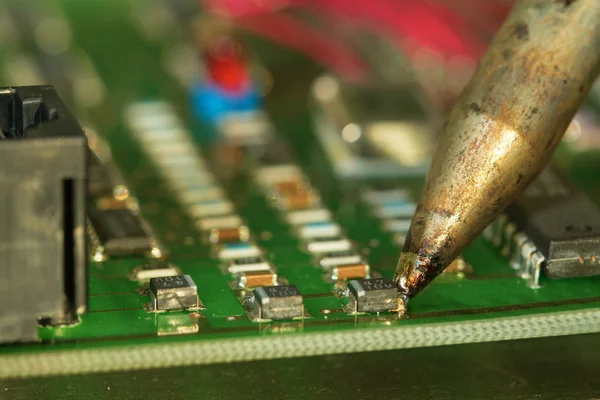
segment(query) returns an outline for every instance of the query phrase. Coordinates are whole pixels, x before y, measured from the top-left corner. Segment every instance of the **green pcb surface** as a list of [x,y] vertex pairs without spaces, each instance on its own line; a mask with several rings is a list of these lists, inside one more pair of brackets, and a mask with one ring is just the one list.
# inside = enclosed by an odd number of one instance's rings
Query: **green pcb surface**
[[[269,204],[262,189],[253,182],[251,165],[241,162],[233,175],[218,173],[218,178],[252,233],[254,240],[285,279],[301,291],[309,318],[297,321],[256,323],[250,320],[230,285],[233,278],[221,271],[221,264],[192,220],[128,130],[123,117],[127,105],[140,101],[158,100],[172,103],[194,137],[203,138],[207,129],[194,120],[189,110],[187,90],[170,74],[166,66],[169,52],[183,44],[191,45],[190,28],[156,19],[154,37],[140,26],[149,23],[156,2],[136,1],[39,1],[38,13],[65,16],[71,30],[71,52],[85,52],[103,84],[104,100],[92,106],[81,105],[69,94],[62,95],[85,125],[90,124],[110,143],[115,161],[140,204],[141,210],[168,253],[168,261],[193,278],[206,308],[190,316],[190,312],[148,313],[143,307],[150,299],[129,276],[134,268],[148,262],[142,257],[113,259],[89,264],[89,310],[75,327],[40,328],[41,342],[0,347],[0,377],[61,374],[302,356],[582,333],[600,330],[600,278],[591,278],[543,281],[543,287],[533,290],[513,271],[497,249],[480,237],[463,255],[474,271],[464,274],[445,274],[411,302],[407,319],[388,315],[348,315],[341,309],[347,300],[333,295],[334,285],[326,280],[281,214]],[[293,149],[295,158],[339,224],[377,273],[391,278],[400,249],[360,199],[359,192],[369,182],[338,183],[314,135],[307,104],[308,86],[321,69],[301,56],[249,36],[248,43],[273,76],[274,85],[265,105],[280,135]],[[596,153],[572,154],[564,150],[558,158],[582,188],[598,201],[600,194],[593,181],[600,168]],[[3,86],[27,83],[11,81],[7,65],[18,56],[26,55],[40,64],[45,62],[35,45],[35,35],[28,37],[15,28],[11,40],[5,41],[0,51]],[[218,172],[223,172],[214,148],[199,141],[198,148],[208,165]],[[418,197],[420,179],[396,181]],[[62,91],[65,86],[49,77],[48,81]],[[7,14],[7,4],[0,11]]]

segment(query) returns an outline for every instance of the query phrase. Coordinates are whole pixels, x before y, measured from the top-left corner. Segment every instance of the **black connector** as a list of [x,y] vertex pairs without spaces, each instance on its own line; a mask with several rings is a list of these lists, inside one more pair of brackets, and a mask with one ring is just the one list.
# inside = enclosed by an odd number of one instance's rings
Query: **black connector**
[[0,343],[37,340],[38,336],[37,322],[54,325],[75,323],[87,307],[86,199],[87,161],[88,153],[85,133],[51,86],[5,87],[0,90]]

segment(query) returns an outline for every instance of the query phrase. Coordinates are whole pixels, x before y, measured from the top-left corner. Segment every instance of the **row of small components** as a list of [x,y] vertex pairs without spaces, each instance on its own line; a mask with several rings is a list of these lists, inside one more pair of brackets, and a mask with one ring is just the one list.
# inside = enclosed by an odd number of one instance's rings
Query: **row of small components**
[[[127,112],[127,120],[131,129],[189,212],[215,249],[217,257],[224,262],[224,270],[235,277],[234,288],[255,288],[250,294],[249,312],[258,320],[301,318],[305,317],[301,296],[295,287],[278,278],[274,266],[265,259],[261,250],[252,241],[249,231],[222,190],[215,182],[213,176],[195,150],[189,134],[178,120],[172,106],[164,102],[145,102],[130,106]],[[367,278],[359,281],[351,281],[350,288],[362,281],[370,288],[370,267],[353,248],[351,242],[342,235],[341,228],[333,221],[330,211],[321,207],[319,195],[310,185],[297,166],[293,165],[260,168],[256,178],[272,197],[277,206],[284,214],[286,219],[305,242],[307,250],[317,257],[319,265],[326,270],[331,280],[341,280]],[[149,279],[149,291],[151,299],[151,311],[162,311],[201,308],[196,287],[190,277],[173,267],[159,268],[142,268],[135,271],[137,279]],[[379,307],[377,311],[388,311],[396,290],[389,290],[393,285],[389,282],[387,303]],[[355,310],[373,311],[355,299]],[[380,282],[372,286],[381,290]],[[354,298],[362,298],[358,293]]]
[[136,103],[128,108],[126,118],[133,133],[140,142],[189,214],[194,220],[197,226],[212,247],[216,257],[223,261],[225,271],[235,276],[235,287],[242,288],[279,283],[274,266],[266,261],[261,250],[254,244],[249,230],[222,188],[215,180],[214,174],[208,169],[198,152],[190,134],[185,128],[171,105],[162,101]]
[[509,260],[509,264],[517,273],[517,275],[527,280],[528,284],[531,288],[541,288],[540,277],[545,258],[535,245],[524,232],[519,231],[516,225],[510,221],[506,214],[501,214],[483,231],[483,237],[490,242],[496,247],[501,249],[501,254]]
[[90,151],[88,159],[88,192],[91,203],[87,212],[88,222],[86,226],[89,243],[89,253],[92,261],[101,262],[113,256],[140,255],[158,259],[164,257],[164,251],[155,236],[150,226],[143,217],[140,212],[137,200],[130,192],[125,183],[118,169],[112,161],[110,145],[92,129],[86,129],[86,134]]
[[351,279],[370,278],[371,274],[370,266],[356,250],[350,240],[344,236],[342,229],[334,220],[330,211],[323,207],[319,194],[310,184],[308,180],[299,167],[293,164],[281,164],[258,167],[255,173],[255,179],[272,203],[279,211],[283,217],[292,227],[294,233],[302,242],[304,247],[315,259],[316,264],[324,270],[326,279],[330,281],[338,281]]
[[[244,302],[250,318],[257,323],[272,320],[301,319],[310,317],[305,310],[302,296],[296,286],[286,284],[255,287],[245,298]],[[148,311],[157,312],[188,310],[200,310],[205,308],[198,296],[197,286],[189,275],[171,274],[167,271],[160,272],[167,272],[166,276],[150,278],[148,288],[151,301],[148,305]],[[348,314],[376,313],[400,311],[397,299],[397,290],[390,278],[379,278],[350,280],[348,284],[348,302],[344,309]],[[176,271],[174,267],[164,267]]]
[[[190,134],[184,127],[171,105],[165,102],[156,101],[139,103],[129,106],[126,117],[132,132],[140,142],[172,189],[181,202],[203,230],[211,231],[213,227],[217,227],[213,221],[212,216],[236,216],[233,204],[227,199],[223,190],[214,180],[213,174],[208,169],[197,151]],[[210,235],[210,241],[219,241],[220,236],[232,236],[236,239],[246,240],[248,235],[247,229],[236,232],[230,231],[216,231]],[[231,226],[235,226],[236,218],[230,218],[225,221]]]
[[[126,117],[132,130],[179,198],[195,219],[199,228],[207,234],[208,241],[215,246],[216,255],[224,264],[224,271],[235,275],[234,288],[255,288],[246,296],[249,315],[257,321],[302,318],[306,317],[301,294],[296,287],[278,278],[273,265],[264,258],[262,250],[255,245],[247,228],[195,150],[189,135],[183,128],[170,105],[163,102],[145,102],[129,107]],[[315,255],[332,280],[368,278],[350,281],[348,288],[350,308],[356,312],[380,312],[394,310],[396,291],[392,283],[382,278],[370,279],[370,267],[353,249],[350,241],[341,235],[341,228],[333,221],[330,211],[321,207],[319,196],[295,164],[258,169],[257,180],[271,196],[288,221],[305,243],[308,251]],[[203,309],[194,281],[175,267],[155,265],[137,268],[131,277],[139,281],[147,281],[151,302],[148,309],[156,312],[187,309],[188,310]]]
[[402,188],[391,188],[387,189],[370,189],[363,192],[362,197],[369,209],[381,222],[383,230],[392,234],[395,244],[401,247],[403,245],[410,227],[411,221],[416,209],[416,204],[411,199],[409,192]]

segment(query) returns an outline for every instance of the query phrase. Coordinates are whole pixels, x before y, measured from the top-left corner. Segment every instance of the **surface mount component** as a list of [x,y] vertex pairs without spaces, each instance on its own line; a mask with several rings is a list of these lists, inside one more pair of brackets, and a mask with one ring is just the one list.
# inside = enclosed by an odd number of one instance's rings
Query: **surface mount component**
[[234,274],[240,273],[253,272],[259,272],[257,271],[266,272],[273,272],[273,267],[261,256],[253,256],[247,257],[237,258],[229,261],[226,268],[227,272]]
[[243,272],[239,273],[234,282],[234,288],[249,288],[261,286],[270,286],[277,285],[278,278],[276,273],[274,273],[270,270],[259,270],[253,271]]
[[313,118],[318,138],[339,177],[344,178],[394,177],[426,174],[434,142],[434,130],[432,118],[415,88],[407,85],[391,85],[346,83],[330,75],[322,75],[314,82],[311,95]]
[[547,277],[552,279],[600,275],[600,210],[588,197],[554,167],[552,166],[545,169],[540,175],[506,211],[509,220],[515,224],[518,230],[522,231],[545,258],[544,272]]
[[0,315],[0,342],[31,341],[38,339],[37,319],[49,324],[69,324],[77,321],[77,315],[83,313],[87,306],[87,284],[85,230],[85,196],[87,172],[87,141],[82,129],[51,86],[31,86],[0,89]]
[[351,280],[348,284],[349,292],[348,308],[352,312],[356,312],[360,313],[369,312],[377,312],[398,311],[397,291],[396,287],[390,279],[386,278],[376,278],[374,279]]
[[326,269],[340,265],[356,264],[363,262],[362,257],[353,250],[346,250],[344,251],[335,251],[323,254],[321,256],[318,260],[318,262],[321,267]]
[[225,261],[228,260],[259,257],[261,254],[261,250],[257,246],[252,243],[242,242],[236,243],[229,243],[224,245],[217,250],[217,254],[218,258]]
[[368,278],[370,275],[370,266],[365,263],[357,263],[353,264],[343,264],[334,266],[330,271],[329,278],[334,281],[343,280],[362,278]]
[[150,306],[153,311],[159,311],[188,310],[201,308],[201,304],[198,298],[198,294],[196,285],[189,275],[179,275],[175,276],[170,276],[154,278],[150,279],[149,291],[151,300]]
[[248,229],[245,225],[241,225],[236,227],[214,228],[210,231],[209,240],[210,244],[218,244],[234,242],[247,242],[250,238],[250,234]]
[[311,241],[306,244],[307,250],[311,253],[319,256],[327,253],[347,251],[351,250],[352,246],[351,242],[346,238],[342,236],[338,235],[337,236],[327,237],[319,237],[311,239]]
[[88,214],[91,223],[93,227],[94,237],[99,244],[92,249],[95,258],[97,256],[102,258],[106,255],[111,256],[118,256],[149,253],[154,256],[160,256],[162,253],[144,220],[132,209],[125,207],[120,208],[104,209],[92,209]]
[[279,286],[267,286],[254,289],[254,298],[251,304],[253,314],[257,318],[261,320],[269,319],[273,320],[290,319],[304,316],[304,309],[302,296],[295,285],[281,285]]
[[177,267],[172,265],[160,262],[160,263],[145,264],[135,268],[132,272],[130,276],[131,280],[136,280],[140,282],[148,282],[152,278],[158,278],[163,277],[180,275],[182,274],[181,270]]

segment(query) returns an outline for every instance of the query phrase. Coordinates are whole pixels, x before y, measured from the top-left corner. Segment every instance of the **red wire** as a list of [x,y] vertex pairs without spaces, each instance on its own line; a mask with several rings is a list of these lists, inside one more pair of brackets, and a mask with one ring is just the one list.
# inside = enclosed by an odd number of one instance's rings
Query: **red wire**
[[241,27],[251,32],[288,47],[311,57],[318,62],[339,73],[348,80],[356,80],[364,78],[367,72],[367,67],[363,60],[358,57],[350,47],[315,30],[309,28],[293,18],[279,13],[247,16],[239,19],[238,22]]
[[463,27],[463,22],[444,9],[424,2],[417,3],[409,0],[377,0],[373,1],[355,0],[329,0],[317,2],[320,6],[326,8],[332,15],[341,15],[356,21],[365,21],[369,23],[380,31],[385,31],[395,37],[409,38],[420,45],[441,53],[465,56],[471,56],[473,52],[457,32],[457,27]]
[[[285,0],[263,0],[259,1],[235,0],[204,0],[208,7],[236,17],[242,27],[256,34],[305,54],[329,68],[351,79],[359,78],[365,74],[366,66],[350,47],[338,40],[307,26],[298,20],[275,11],[285,8],[294,8],[307,9],[321,16],[325,14],[333,18],[332,24],[343,18],[367,25],[385,35],[396,38],[407,52],[423,47],[446,58],[457,56],[477,60],[486,48],[486,44],[465,13],[457,13],[447,7],[466,0],[444,0],[442,5],[429,0]],[[509,8],[510,0],[503,0],[503,4],[489,0],[478,2],[469,2],[472,16],[480,13],[483,20],[488,19],[499,22]],[[462,4],[464,10],[466,5]]]

